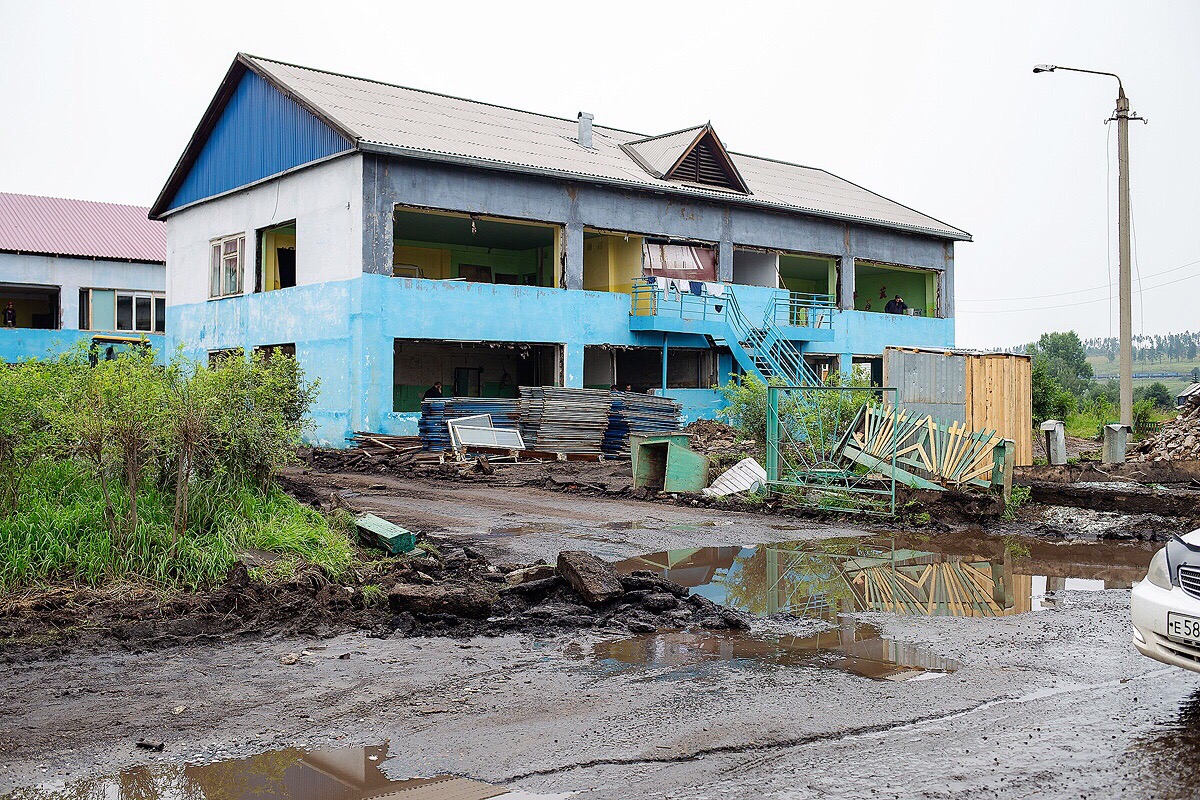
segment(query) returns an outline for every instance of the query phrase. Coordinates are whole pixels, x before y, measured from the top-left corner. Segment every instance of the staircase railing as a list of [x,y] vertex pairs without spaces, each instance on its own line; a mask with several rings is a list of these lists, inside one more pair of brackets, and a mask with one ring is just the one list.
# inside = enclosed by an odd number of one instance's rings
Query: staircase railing
[[731,286],[727,291],[727,305],[726,320],[740,344],[755,362],[763,378],[768,382],[777,378],[785,384],[796,386],[821,384],[819,378],[804,360],[800,351],[780,330],[775,321],[775,306],[769,307],[761,327],[753,326],[738,304],[735,292]]

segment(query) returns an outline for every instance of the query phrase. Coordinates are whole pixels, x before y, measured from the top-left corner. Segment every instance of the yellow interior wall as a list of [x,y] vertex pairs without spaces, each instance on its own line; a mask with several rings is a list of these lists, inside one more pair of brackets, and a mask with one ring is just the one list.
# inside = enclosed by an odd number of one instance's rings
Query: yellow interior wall
[[279,289],[279,277],[276,251],[280,248],[296,249],[296,235],[270,231],[266,231],[263,235],[262,271],[263,281],[263,291],[270,291]]
[[627,242],[623,235],[605,234],[584,239],[584,290],[630,293],[633,280],[642,275],[642,237],[630,236]]
[[[424,278],[439,280],[452,278],[451,263],[451,250],[405,246],[394,247],[393,266],[406,265],[413,265],[420,268]],[[398,273],[394,270],[394,274],[410,277],[409,271],[402,271]]]

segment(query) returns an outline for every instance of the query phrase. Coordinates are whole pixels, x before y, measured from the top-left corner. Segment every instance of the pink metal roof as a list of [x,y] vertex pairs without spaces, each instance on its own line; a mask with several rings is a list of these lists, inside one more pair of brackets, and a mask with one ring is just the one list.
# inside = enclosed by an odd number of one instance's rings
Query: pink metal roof
[[159,262],[165,262],[166,240],[165,223],[148,219],[148,209],[144,207],[0,192],[0,250],[107,259]]

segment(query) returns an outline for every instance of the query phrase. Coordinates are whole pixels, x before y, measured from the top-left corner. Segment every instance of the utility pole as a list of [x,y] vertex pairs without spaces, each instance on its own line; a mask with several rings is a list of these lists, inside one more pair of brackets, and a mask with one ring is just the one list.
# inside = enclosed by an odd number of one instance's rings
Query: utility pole
[[1120,350],[1119,359],[1120,423],[1132,427],[1133,420],[1132,413],[1133,397],[1132,374],[1131,233],[1130,185],[1129,166],[1129,101],[1118,78],[1119,90],[1114,118],[1117,123],[1118,153],[1119,255],[1119,318]]
[[1038,63],[1033,69],[1034,74],[1054,72],[1058,70],[1108,76],[1118,81],[1118,95],[1114,115],[1104,123],[1116,120],[1118,129],[1119,287],[1120,341],[1119,360],[1120,423],[1131,427],[1133,398],[1132,377],[1132,336],[1131,223],[1128,132],[1130,120],[1148,121],[1129,110],[1129,103],[1119,76],[1113,73]]

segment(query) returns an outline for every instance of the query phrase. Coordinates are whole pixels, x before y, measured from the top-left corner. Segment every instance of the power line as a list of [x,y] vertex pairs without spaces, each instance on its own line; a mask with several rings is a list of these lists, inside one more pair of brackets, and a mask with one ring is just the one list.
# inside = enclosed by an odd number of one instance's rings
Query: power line
[[[1087,305],[1102,302],[1111,302],[1111,298],[1099,298],[1073,303],[1063,304],[1030,308],[987,310],[973,310],[963,309],[958,311],[959,314],[986,314],[1019,313],[1047,310]],[[1200,277],[1199,273],[1152,286],[1141,288],[1133,293],[1141,296],[1144,292]]]
[[[1063,292],[1032,296],[1000,298],[985,298],[973,299],[961,298],[956,302],[1001,302],[1051,298],[1084,293],[1101,290],[1110,289],[1112,284],[1093,287],[1087,289],[1071,290]],[[1156,277],[1178,271],[1194,265],[1200,264],[1200,258],[1173,268],[1139,277],[1144,278]],[[1085,302],[1099,302],[1107,299],[1111,301],[1111,293],[1108,298],[1100,298],[1096,300]]]

